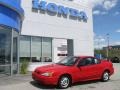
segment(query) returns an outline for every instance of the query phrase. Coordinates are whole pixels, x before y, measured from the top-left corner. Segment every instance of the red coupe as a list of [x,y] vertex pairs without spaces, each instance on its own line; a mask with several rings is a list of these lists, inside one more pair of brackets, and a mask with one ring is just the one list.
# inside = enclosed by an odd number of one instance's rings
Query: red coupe
[[109,78],[114,72],[113,64],[109,61],[105,60],[100,60],[95,58],[91,56],[82,56],[78,57],[68,57],[63,60],[60,61],[60,62],[53,64],[49,65],[36,68],[34,72],[32,74],[32,78],[36,81],[37,81],[42,84],[49,85],[57,85],[61,88],[63,89],[69,87],[73,83],[83,81],[94,80],[98,80],[96,79],[100,80],[104,81],[104,82],[109,80]]

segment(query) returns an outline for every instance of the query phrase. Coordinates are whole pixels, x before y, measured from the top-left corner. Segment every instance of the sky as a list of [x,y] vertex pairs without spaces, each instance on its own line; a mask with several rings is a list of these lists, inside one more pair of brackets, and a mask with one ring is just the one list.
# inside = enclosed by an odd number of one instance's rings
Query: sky
[[109,37],[109,44],[112,45],[120,45],[120,0],[101,0],[102,4],[100,4],[96,5],[93,9],[93,19],[94,35],[95,33],[94,37],[95,45],[96,48],[101,47],[102,47],[106,46],[108,41],[107,37]]
[[109,38],[109,45],[120,45],[120,0],[71,0],[76,2],[77,2],[77,3],[81,1],[85,1],[84,2],[92,4],[93,8],[92,6],[93,10],[93,20],[94,36],[94,44],[95,48],[100,48],[108,45],[108,36]]

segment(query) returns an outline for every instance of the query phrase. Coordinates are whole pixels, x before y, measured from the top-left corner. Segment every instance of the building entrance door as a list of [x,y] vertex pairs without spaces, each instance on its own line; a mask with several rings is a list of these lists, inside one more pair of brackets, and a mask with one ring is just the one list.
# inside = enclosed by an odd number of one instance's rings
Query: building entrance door
[[1,28],[0,33],[0,73],[1,75],[0,76],[4,74],[6,75],[10,75],[10,68],[11,54],[11,31],[7,30],[2,30]]
[[0,27],[0,77],[2,76],[6,76],[14,74],[17,74],[18,72],[18,65],[19,67],[18,62],[18,49],[17,45],[18,41],[17,38],[18,40],[18,32],[17,32],[14,30],[10,28],[6,27]]

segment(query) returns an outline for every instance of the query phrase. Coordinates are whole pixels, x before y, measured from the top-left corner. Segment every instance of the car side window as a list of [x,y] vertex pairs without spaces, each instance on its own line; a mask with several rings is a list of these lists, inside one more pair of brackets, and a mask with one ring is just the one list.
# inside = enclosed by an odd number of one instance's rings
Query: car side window
[[94,58],[85,58],[81,60],[80,59],[79,66],[85,66],[94,64],[93,59]]
[[78,64],[78,66],[85,66],[85,62],[86,64],[85,60],[80,60]]
[[85,58],[81,60],[80,61],[78,65],[78,66],[82,66],[93,65],[101,63],[100,62],[100,60],[92,57],[87,57],[89,58]]
[[95,64],[99,64],[100,62],[100,60],[95,58],[93,58],[94,65]]

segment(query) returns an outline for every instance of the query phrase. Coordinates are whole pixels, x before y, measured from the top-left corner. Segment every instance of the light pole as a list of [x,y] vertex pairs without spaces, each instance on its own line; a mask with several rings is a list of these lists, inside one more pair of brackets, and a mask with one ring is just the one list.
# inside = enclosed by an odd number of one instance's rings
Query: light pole
[[97,47],[98,53],[97,54],[99,55],[99,59],[102,59],[101,48],[102,48],[101,45],[102,41],[102,37],[100,36],[98,36],[96,40],[97,40],[96,45],[97,43]]
[[109,54],[109,33],[106,34],[107,38],[107,49],[106,54],[108,60]]
[[102,38],[98,37],[98,45],[99,55],[99,59],[103,59],[101,57],[101,39]]

